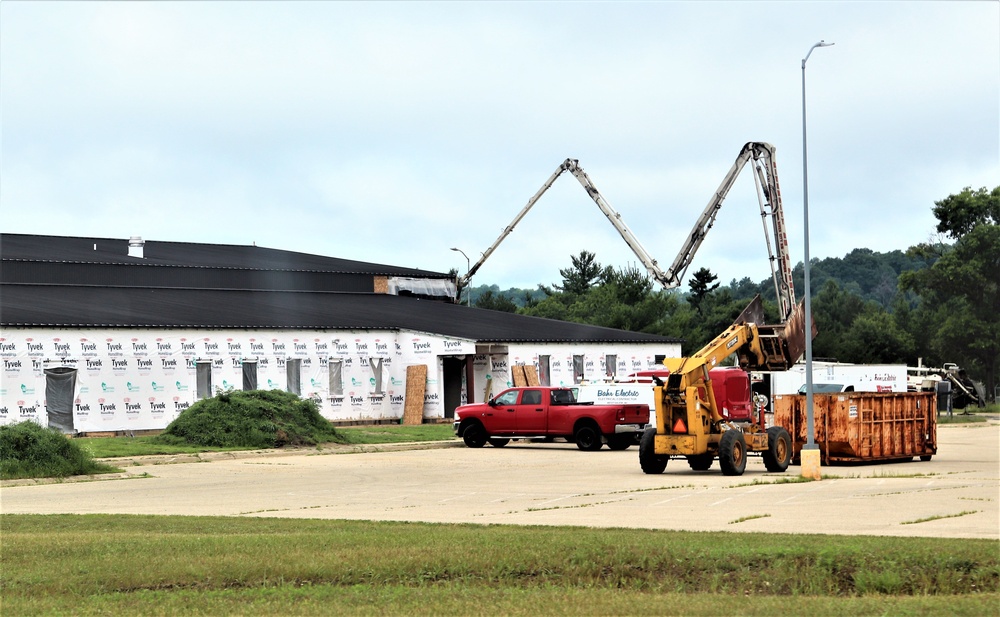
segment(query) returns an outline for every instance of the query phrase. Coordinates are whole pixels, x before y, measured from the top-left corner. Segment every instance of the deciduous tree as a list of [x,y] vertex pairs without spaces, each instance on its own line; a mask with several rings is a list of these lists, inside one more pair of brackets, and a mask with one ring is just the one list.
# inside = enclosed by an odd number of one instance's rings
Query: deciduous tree
[[901,278],[901,286],[919,294],[922,310],[937,311],[943,320],[931,342],[947,360],[962,365],[975,377],[977,373],[983,376],[989,393],[995,392],[1000,362],[1000,186],[990,191],[965,189],[960,193],[936,202],[934,212],[939,221],[938,230],[957,239],[953,249],[944,253],[931,268],[905,274]]

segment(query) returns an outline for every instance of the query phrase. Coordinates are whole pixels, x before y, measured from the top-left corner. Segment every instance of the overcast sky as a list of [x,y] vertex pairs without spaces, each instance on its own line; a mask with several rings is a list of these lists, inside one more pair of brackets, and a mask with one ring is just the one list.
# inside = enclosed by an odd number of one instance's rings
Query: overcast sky
[[[855,248],[901,250],[936,236],[933,203],[965,187],[1000,186],[1000,2],[977,2],[134,2],[26,2],[0,1],[1,231],[6,232],[253,245],[438,271],[467,268],[458,246],[475,262],[565,158],[575,158],[661,266],[667,266],[746,141],[774,143],[794,264],[803,259],[802,58],[820,38],[836,44],[813,51],[807,69],[811,257],[841,257]],[[629,267],[638,261],[573,177],[565,174],[480,269],[472,283],[533,288],[558,281],[571,256],[590,249],[605,266]],[[706,266],[722,280],[768,278],[769,270],[754,183],[745,169],[687,274]]]

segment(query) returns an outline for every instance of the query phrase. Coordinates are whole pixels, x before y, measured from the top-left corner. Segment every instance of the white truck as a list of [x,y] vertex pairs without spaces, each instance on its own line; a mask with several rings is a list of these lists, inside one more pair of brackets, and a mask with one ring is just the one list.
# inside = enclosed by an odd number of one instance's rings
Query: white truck
[[[907,367],[903,365],[866,365],[818,361],[813,361],[813,393],[826,393],[850,391],[861,392],[907,392]],[[771,400],[777,395],[788,394],[801,394],[805,392],[806,378],[805,363],[800,361],[787,371],[767,373],[754,373],[751,377],[754,392],[766,396]]]

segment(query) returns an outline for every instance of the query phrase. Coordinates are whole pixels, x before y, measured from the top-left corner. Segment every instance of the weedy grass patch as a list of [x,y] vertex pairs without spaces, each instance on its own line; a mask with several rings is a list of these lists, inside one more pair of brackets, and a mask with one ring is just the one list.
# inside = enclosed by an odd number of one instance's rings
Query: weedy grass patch
[[116,472],[120,470],[110,465],[95,461],[92,455],[57,430],[43,427],[31,420],[15,424],[0,426],[0,479],[15,479],[45,477],[59,477]]
[[200,400],[183,412],[159,435],[153,438],[152,442],[170,445],[192,445],[231,448],[273,448],[285,446],[310,446],[326,442],[336,442],[341,440],[335,428],[321,414],[315,401],[277,390],[224,391],[211,398]]

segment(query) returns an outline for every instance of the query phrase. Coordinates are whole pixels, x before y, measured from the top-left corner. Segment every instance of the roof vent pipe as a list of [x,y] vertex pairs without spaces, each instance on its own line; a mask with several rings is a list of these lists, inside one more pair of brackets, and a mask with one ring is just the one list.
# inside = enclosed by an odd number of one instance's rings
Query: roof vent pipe
[[128,256],[135,257],[140,259],[144,258],[144,240],[139,236],[131,236],[129,242]]

